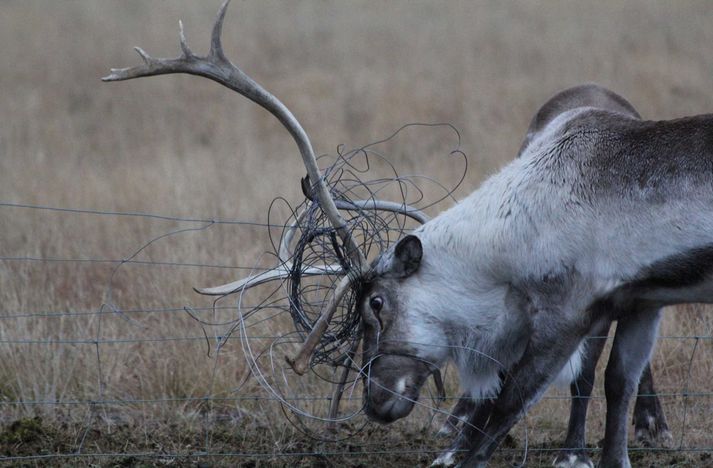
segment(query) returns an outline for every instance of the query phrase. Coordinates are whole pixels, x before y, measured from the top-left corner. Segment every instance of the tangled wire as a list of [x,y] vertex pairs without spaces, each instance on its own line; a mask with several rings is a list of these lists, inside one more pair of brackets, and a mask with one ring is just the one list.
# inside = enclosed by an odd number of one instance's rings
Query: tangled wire
[[[243,305],[243,297],[249,285],[238,289],[238,315],[236,319],[220,323],[199,322],[203,325],[228,325],[231,329],[220,335],[219,351],[231,335],[237,334],[252,377],[280,403],[286,418],[308,435],[316,434],[303,423],[305,419],[330,424],[347,421],[361,412],[361,407],[346,415],[338,416],[340,400],[347,385],[353,390],[362,372],[355,358],[361,339],[361,318],[356,304],[362,284],[355,280],[336,310],[310,361],[310,376],[334,386],[331,398],[305,397],[314,391],[305,378],[292,380],[293,374],[277,351],[281,346],[295,347],[302,343],[312,329],[341,277],[353,272],[340,238],[320,207],[309,180],[303,178],[302,187],[305,199],[294,208],[282,198],[274,199],[268,214],[268,226],[277,226],[270,219],[277,204],[286,204],[291,213],[276,238],[274,231],[268,230],[273,251],[267,254],[278,259],[278,265],[266,274],[272,287],[261,291],[259,304]],[[456,201],[453,193],[461,186],[467,171],[467,158],[460,148],[460,133],[451,125],[414,123],[403,126],[385,139],[351,150],[338,147],[336,155],[319,157],[320,161],[333,160],[323,171],[327,185],[351,235],[368,260],[373,260],[392,243],[427,220],[424,210],[437,209],[439,204]],[[443,151],[443,138],[438,138],[436,161],[448,163],[448,175],[457,174],[456,183],[448,186],[431,177],[400,173],[381,147],[387,143],[393,143],[409,129],[417,130],[417,137],[429,130],[446,130],[455,141]],[[295,329],[284,333],[265,347],[259,348],[252,344],[253,325],[270,323],[283,312],[288,312]],[[259,311],[278,308],[278,313],[248,323]],[[329,401],[328,412],[318,402]],[[370,178],[377,171],[385,176]]]
[[[347,152],[342,146],[338,147],[336,159],[324,172],[328,187],[339,208],[348,214],[345,218],[350,232],[367,258],[372,258],[387,249],[390,243],[397,240],[414,227],[413,219],[409,219],[408,210],[425,210],[448,199],[455,200],[454,193],[464,180],[467,168],[467,160],[460,148],[460,135],[454,127],[448,124],[420,124],[416,123],[403,126],[387,138]],[[329,280],[310,281],[302,274],[307,270],[321,268],[329,272],[349,273],[351,269],[348,258],[334,228],[321,210],[309,180],[304,177],[302,187],[305,198],[285,225],[295,227],[301,232],[294,244],[289,261],[291,265],[288,283],[290,313],[296,330],[304,334],[311,331],[336,281],[336,274],[329,275]],[[447,187],[435,179],[418,175],[402,175],[388,158],[378,150],[378,146],[396,138],[405,130],[414,127],[443,127],[452,130],[456,139],[456,145],[447,155],[462,157],[462,172],[455,185]],[[329,327],[317,347],[311,361],[313,367],[319,364],[341,365],[348,350],[353,349],[361,338],[361,317],[355,307],[361,284],[356,281],[329,323]],[[392,173],[387,177],[367,179],[376,159]],[[431,183],[440,189],[440,197],[429,201],[421,185],[426,182]],[[401,211],[390,211],[375,208],[374,202],[385,197]],[[399,198],[394,202],[393,195]]]

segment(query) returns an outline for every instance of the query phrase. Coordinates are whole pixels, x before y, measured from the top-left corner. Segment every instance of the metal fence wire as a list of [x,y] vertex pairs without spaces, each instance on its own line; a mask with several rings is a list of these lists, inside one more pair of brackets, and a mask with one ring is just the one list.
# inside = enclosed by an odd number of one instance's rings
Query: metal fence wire
[[[437,436],[460,394],[454,370],[445,369],[446,398],[439,398],[432,382],[425,387],[412,416],[385,428],[368,422],[362,412],[361,381],[355,372],[343,381],[340,395],[333,392],[343,366],[359,367],[358,359],[346,364],[330,358],[334,348],[327,349],[307,377],[296,377],[283,358],[294,353],[304,336],[304,329],[296,328],[289,282],[279,282],[216,300],[192,294],[190,285],[267,271],[275,265],[279,239],[305,206],[292,207],[281,201],[287,222],[223,219],[22,204],[0,201],[3,224],[32,216],[53,231],[57,246],[74,242],[62,236],[65,228],[79,222],[88,238],[97,224],[109,223],[110,229],[130,222],[147,239],[124,248],[128,254],[109,257],[82,254],[83,248],[16,248],[0,251],[3,306],[0,312],[0,422],[0,461],[8,464],[143,463],[184,465],[205,462],[231,464],[428,464],[451,439]],[[638,445],[630,436],[632,460],[653,465],[710,464],[713,447],[710,417],[713,408],[711,315],[706,308],[690,306],[685,313],[667,315],[652,363],[657,389],[673,438],[650,446]],[[528,466],[549,465],[564,440],[570,398],[568,389],[552,389],[512,432],[498,452],[495,464],[528,461]],[[404,202],[427,209],[434,204],[410,178],[397,175],[365,185],[359,178],[378,154],[361,148],[337,156],[342,196],[373,197],[394,183]],[[271,238],[272,249],[253,264],[239,264],[244,254],[227,255],[222,262],[181,259],[186,245],[205,245],[209,233],[225,245],[226,239]],[[362,238],[372,256],[413,226],[405,217],[393,213],[389,219],[370,218]],[[591,398],[588,442],[593,455],[603,431],[604,397],[599,384]],[[325,276],[300,284],[300,297],[317,310],[334,279]],[[437,185],[436,202],[451,202],[453,189]],[[337,397],[342,401],[337,417],[330,417],[329,405]],[[200,258],[203,251],[187,249]],[[321,256],[316,248],[310,247],[314,257]]]

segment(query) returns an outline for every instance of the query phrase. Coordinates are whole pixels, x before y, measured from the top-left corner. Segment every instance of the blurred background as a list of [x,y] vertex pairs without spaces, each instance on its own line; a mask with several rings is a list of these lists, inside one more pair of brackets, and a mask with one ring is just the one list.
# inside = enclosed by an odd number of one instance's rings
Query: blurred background
[[[191,287],[219,285],[245,273],[242,269],[272,264],[261,253],[271,248],[267,212],[272,200],[281,196],[294,206],[302,200],[298,179],[305,173],[291,138],[270,115],[243,98],[207,80],[185,76],[169,76],[112,84],[99,81],[111,68],[139,64],[133,45],[159,57],[178,55],[178,20],[183,19],[189,43],[195,52],[205,52],[218,1],[3,0],[0,4],[0,379],[0,449],[5,457],[39,456],[33,462],[55,464],[102,461],[192,464],[196,459],[180,456],[196,452],[227,454],[197,459],[215,464],[363,464],[378,463],[426,464],[447,441],[433,438],[434,414],[425,410],[402,423],[385,428],[372,425],[341,442],[322,445],[287,423],[280,406],[249,374],[238,339],[215,352],[221,330],[202,326],[182,309],[205,308],[213,321],[228,320],[235,310],[211,311],[212,300],[196,296]],[[498,2],[352,1],[254,1],[235,1],[228,12],[223,37],[226,55],[284,102],[302,122],[318,153],[335,154],[339,144],[354,148],[382,139],[411,122],[449,122],[461,132],[461,148],[469,157],[468,173],[455,198],[462,198],[516,155],[532,115],[554,92],[579,83],[596,82],[626,97],[645,119],[668,119],[713,111],[713,6],[707,1]],[[676,447],[695,451],[632,452],[635,463],[660,465],[710,464],[713,352],[710,339],[713,317],[706,307],[687,306],[684,314],[667,314],[653,365]],[[450,186],[456,183],[464,169],[446,156],[454,141],[451,133],[420,129],[389,144],[388,157],[402,172],[432,176]],[[545,449],[530,455],[531,465],[549,464],[566,428],[567,392],[554,390],[518,428],[509,449],[520,458],[526,429],[531,446]],[[603,393],[598,383],[588,429],[592,446],[602,437]],[[289,331],[290,322],[276,318],[261,333],[276,335]],[[203,224],[195,220],[239,220],[242,224]],[[283,223],[290,211],[282,205],[272,215]],[[193,229],[161,239],[134,253],[155,238],[183,229]],[[155,213],[170,219],[110,213]],[[85,458],[40,458],[78,452]],[[302,394],[325,393],[317,382]],[[457,381],[448,379],[449,393],[457,396]],[[121,264],[127,257],[144,263]],[[432,215],[450,202],[429,210]]]

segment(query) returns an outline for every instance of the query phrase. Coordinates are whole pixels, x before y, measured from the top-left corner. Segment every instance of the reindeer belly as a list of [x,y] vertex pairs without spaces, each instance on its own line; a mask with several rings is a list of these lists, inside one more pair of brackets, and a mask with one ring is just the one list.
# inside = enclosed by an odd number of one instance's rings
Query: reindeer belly
[[687,250],[683,252],[657,261],[644,269],[638,274],[636,279],[625,284],[614,296],[621,300],[634,299],[641,299],[665,305],[669,304],[698,302],[709,303],[713,302],[713,243],[696,248]]
[[582,362],[586,346],[586,340],[582,340],[577,348],[562,368],[556,378],[554,383],[559,387],[566,387],[578,377],[582,368]]

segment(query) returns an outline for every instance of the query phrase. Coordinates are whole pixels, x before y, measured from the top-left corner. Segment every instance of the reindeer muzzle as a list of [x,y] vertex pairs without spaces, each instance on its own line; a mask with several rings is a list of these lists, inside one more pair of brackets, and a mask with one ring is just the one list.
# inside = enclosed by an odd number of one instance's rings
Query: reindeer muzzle
[[440,398],[444,392],[440,373],[437,367],[415,356],[403,354],[383,354],[374,359],[365,371],[365,412],[369,418],[383,424],[387,424],[407,416],[411,412],[419,397],[420,390],[430,375],[434,375]]

